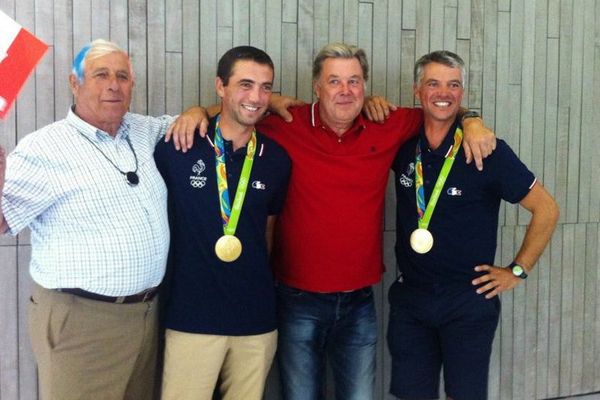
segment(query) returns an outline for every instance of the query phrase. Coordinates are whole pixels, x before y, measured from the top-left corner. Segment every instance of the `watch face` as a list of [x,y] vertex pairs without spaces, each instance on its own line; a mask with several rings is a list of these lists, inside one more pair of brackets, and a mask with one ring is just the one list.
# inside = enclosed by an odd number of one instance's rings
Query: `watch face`
[[516,265],[512,267],[512,271],[514,275],[518,277],[522,275],[523,273],[524,272],[522,267],[518,265]]

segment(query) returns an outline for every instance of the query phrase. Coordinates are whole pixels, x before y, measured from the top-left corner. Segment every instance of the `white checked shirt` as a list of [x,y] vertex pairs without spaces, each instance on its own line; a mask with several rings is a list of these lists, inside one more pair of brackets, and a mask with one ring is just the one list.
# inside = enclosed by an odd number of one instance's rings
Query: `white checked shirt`
[[[28,135],[22,139],[8,158],[2,209],[9,227],[8,234],[15,235],[27,226],[31,229],[32,250],[30,273],[37,283],[46,288],[79,288],[92,292],[110,296],[123,296],[137,293],[160,283],[164,275],[169,244],[169,231],[166,206],[166,188],[153,159],[154,146],[161,139],[173,118],[168,116],[157,118],[127,113],[115,138],[86,123],[70,110],[67,117]],[[123,176],[83,135],[90,139],[120,170],[126,172],[135,170],[134,156],[125,138],[129,137],[138,160],[139,185],[130,187]]]

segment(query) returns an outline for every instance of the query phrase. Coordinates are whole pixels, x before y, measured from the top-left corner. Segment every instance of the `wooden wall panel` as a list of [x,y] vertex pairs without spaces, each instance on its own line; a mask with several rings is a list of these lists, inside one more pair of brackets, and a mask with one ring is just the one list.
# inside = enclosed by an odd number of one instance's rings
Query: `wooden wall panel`
[[573,297],[572,344],[572,361],[570,381],[570,386],[567,393],[579,393],[583,392],[583,359],[585,351],[583,346],[584,342],[584,330],[582,329],[585,325],[585,302],[586,254],[585,250],[586,234],[586,224],[576,224],[574,227],[573,260],[566,260],[573,263]]
[[[127,8],[128,0],[110,0],[110,19],[111,23],[110,32],[110,40],[114,41],[117,43],[128,43],[128,6]],[[74,46],[74,50],[80,50],[81,45]]]
[[28,318],[27,317],[29,298],[31,291],[32,280],[29,275],[27,266],[29,265],[31,250],[29,246],[19,246],[17,250],[17,265],[18,269],[17,274],[17,287],[18,299],[17,308],[19,317],[18,322],[18,338],[19,370],[19,399],[26,400],[33,400],[38,398],[38,380],[35,362],[29,338]]
[[[374,55],[373,48],[373,32],[374,28],[373,23],[373,3],[362,3],[359,5],[358,22],[358,38],[356,42],[358,46],[364,50],[369,60],[372,60]],[[366,89],[368,92],[372,92],[372,85],[373,79],[369,79],[366,83]],[[379,79],[376,75],[374,79]]]
[[585,228],[585,238],[581,244],[584,248],[585,260],[583,263],[585,270],[583,290],[584,294],[584,323],[582,327],[583,337],[582,385],[582,392],[591,392],[598,387],[598,382],[594,382],[595,370],[594,362],[597,357],[598,351],[595,341],[596,333],[595,327],[596,313],[596,307],[598,288],[599,271],[598,234],[598,224],[586,224]]
[[[297,74],[296,78],[297,82],[311,82],[312,78],[312,69],[313,49],[314,39],[313,35],[314,31],[314,20],[313,16],[314,12],[313,0],[299,0],[298,20],[297,31],[298,36],[297,41]],[[308,102],[312,100],[312,87],[308,84],[301,84],[296,89],[296,96]]]
[[[267,22],[265,27],[266,31],[266,45],[265,50],[271,57],[275,66],[275,72],[274,91],[279,92],[281,91],[281,79],[282,63],[281,59],[282,49],[282,25],[279,23],[272,23],[272,21],[276,21],[281,18],[282,10],[282,2],[279,0],[267,0],[266,18]],[[327,24],[326,23],[318,25],[326,30]]]
[[[200,34],[200,3],[195,0],[183,0],[182,9],[182,31],[184,31],[182,44],[183,48],[183,82],[185,82],[183,89],[183,103],[184,107],[188,107],[197,103],[202,100],[206,101],[209,99],[200,99],[200,69],[201,67],[200,40],[204,39]],[[214,42],[214,35],[212,40],[208,40],[202,47],[202,49],[211,48]],[[204,27],[205,32],[210,30]],[[203,57],[202,62],[206,62]]]
[[[593,130],[594,108],[593,98],[594,92],[594,85],[598,86],[597,77],[594,76],[594,13],[584,11],[593,9],[594,0],[586,1],[587,6],[582,8],[584,12],[582,23],[583,27],[582,50],[582,66],[581,75],[576,77],[580,81],[582,94],[581,118],[580,123],[581,149],[589,149],[593,145],[594,129]],[[578,202],[579,206],[578,221],[591,221],[592,208],[593,202],[591,196],[592,186],[594,186],[593,169],[585,166],[591,166],[594,158],[590,152],[582,151],[580,159],[579,178],[579,197]]]
[[[8,114],[6,119],[0,123],[0,146],[4,147],[7,151],[13,151],[17,141],[16,129],[17,127],[16,112],[14,111]],[[15,0],[0,0],[0,10],[11,16],[15,16]],[[8,236],[0,235],[0,246],[15,246],[17,242],[15,238]],[[9,268],[10,263],[7,258],[6,267]],[[3,261],[0,261],[0,269],[4,266]],[[2,361],[2,353],[0,353],[0,364]],[[17,108],[17,104],[14,105],[15,109]],[[0,385],[0,391],[2,390],[1,383]],[[0,394],[0,399],[2,398]]]
[[1,342],[0,365],[0,399],[19,399],[19,389],[18,385],[20,369],[18,359],[18,348],[19,344],[18,335],[18,329],[19,319],[17,303],[18,303],[17,274],[17,248],[14,246],[0,246],[0,259],[2,260],[0,266],[0,291],[2,298],[0,305],[0,338]]
[[[569,91],[565,94],[569,99],[568,103],[569,105],[569,159],[567,179],[567,201],[566,220],[573,223],[578,222],[580,181],[579,180],[580,159],[581,131],[581,116],[582,84],[583,40],[584,20],[583,15],[585,11],[581,5],[581,1],[577,0],[578,5],[573,5],[572,10],[572,23],[571,28],[572,42],[570,68]],[[562,3],[560,7],[565,7]]]
[[128,28],[129,40],[129,52],[135,73],[136,79],[135,90],[132,98],[131,107],[132,111],[144,114],[148,112],[148,80],[149,76],[148,65],[148,45],[147,26],[148,20],[147,16],[148,12],[148,3],[144,0],[131,0],[128,2],[129,12],[128,18],[129,20]]
[[573,337],[573,323],[574,301],[573,297],[574,269],[573,261],[574,255],[573,251],[574,243],[574,225],[570,224],[565,224],[563,228],[563,239],[562,246],[563,250],[562,259],[561,289],[562,299],[560,311],[560,344],[559,385],[559,396],[567,396],[570,392],[569,385],[572,371]]
[[53,48],[62,49],[62,51],[53,51],[54,65],[54,120],[59,119],[64,117],[67,113],[68,109],[72,102],[72,95],[68,83],[65,78],[71,72],[71,68],[73,57],[73,40],[72,21],[73,19],[72,8],[67,0],[58,0],[54,2],[54,39]]
[[385,54],[387,49],[388,29],[388,10],[389,4],[388,0],[383,0],[372,3],[372,10],[373,23],[372,32],[372,51],[373,55],[370,59],[371,61],[370,65],[371,69],[370,86],[371,92],[387,96],[386,92],[387,78],[386,74],[387,62],[387,57],[377,57],[378,54]]
[[[398,22],[402,16],[401,9],[401,0],[389,0],[387,27],[387,48],[385,60],[386,60],[386,88],[385,92],[373,92],[376,94],[384,94],[391,101],[396,104],[404,104],[400,99],[400,95],[402,94],[400,77],[401,73],[401,56],[402,52],[401,33],[402,31],[401,26]],[[372,76],[371,79],[380,79]],[[407,54],[405,58],[409,58]]]
[[[560,203],[561,219],[556,234],[526,284],[503,296],[503,312],[493,347],[489,387],[490,399],[542,399],[600,391],[600,186],[597,182],[600,114],[600,3],[596,0],[324,0],[0,0],[0,8],[50,45],[50,49],[25,86],[8,118],[0,123],[0,144],[11,151],[23,136],[65,115],[73,99],[67,81],[73,55],[90,40],[101,36],[117,42],[131,53],[137,78],[132,111],[151,114],[178,113],[189,105],[215,103],[214,80],[218,58],[233,45],[250,44],[267,50],[276,65],[274,91],[312,101],[311,75],[312,59],[321,47],[330,41],[344,41],[364,47],[371,61],[371,75],[366,92],[382,95],[403,106],[413,106],[412,67],[416,58],[433,49],[456,50],[466,61],[468,76],[464,105],[482,112],[486,124],[510,145]],[[35,365],[29,346],[26,313],[30,281],[27,270],[30,236],[26,229],[17,238],[0,236],[0,400],[36,400],[37,392]],[[386,189],[384,248],[387,270],[375,291],[379,320],[377,399],[388,399],[390,361],[385,338],[388,311],[387,290],[396,277],[394,249],[395,210],[393,174]],[[514,205],[501,205],[497,265],[509,264],[519,246],[531,216]],[[268,380],[265,399],[272,400],[279,398],[276,367]]]
[[[148,83],[148,113],[155,115],[165,114],[166,104],[173,104],[167,101],[166,96],[167,85],[175,83],[181,88],[180,76],[169,76],[168,81],[166,78],[167,65],[166,64],[166,35],[165,14],[165,8],[163,0],[149,0],[147,3],[147,10],[148,20],[147,27],[148,71],[147,75]],[[174,105],[181,109],[181,102],[179,99]]]
[[[589,235],[588,245],[589,244],[595,248],[595,255],[592,251],[592,257],[590,261],[591,267],[596,269],[597,277],[596,282],[595,302],[596,310],[594,322],[594,327],[592,331],[594,336],[594,344],[593,348],[594,358],[594,369],[593,367],[594,375],[593,382],[594,390],[599,390],[600,368],[600,273],[597,272],[600,267],[600,251],[598,250],[600,247],[600,224],[594,224],[596,227],[595,231],[593,235]],[[592,306],[594,303],[592,299]],[[593,240],[595,235],[595,240]]]
[[535,312],[537,321],[536,334],[536,340],[534,362],[535,360],[536,377],[535,381],[531,381],[531,386],[535,387],[535,398],[539,399],[547,398],[547,392],[548,370],[550,361],[549,356],[549,338],[550,316],[550,279],[551,273],[550,252],[546,251],[541,257],[536,268],[537,282],[537,308],[530,312]]
[[[594,57],[592,61],[594,66],[593,70],[594,72],[593,79],[589,82],[593,89],[593,96],[589,103],[594,107],[593,117],[593,122],[590,128],[593,132],[600,123],[600,114],[593,105],[598,103],[600,96],[600,35],[598,27],[600,26],[600,2],[594,0],[595,6],[595,21],[593,24],[594,27],[595,45],[593,53]],[[600,221],[600,186],[596,181],[591,187],[590,215],[589,222]],[[596,171],[600,170],[600,157],[592,157],[590,171]],[[599,135],[592,135],[592,145],[588,148],[597,148],[600,143]],[[591,14],[591,6],[590,11]]]
[[562,317],[561,313],[562,307],[562,296],[561,292],[562,284],[562,260],[563,226],[559,226],[556,230],[549,246],[550,250],[550,289],[548,339],[548,348],[543,350],[548,352],[548,371],[546,385],[547,385],[545,397],[551,398],[559,395],[560,370],[561,362],[560,355],[561,349]]

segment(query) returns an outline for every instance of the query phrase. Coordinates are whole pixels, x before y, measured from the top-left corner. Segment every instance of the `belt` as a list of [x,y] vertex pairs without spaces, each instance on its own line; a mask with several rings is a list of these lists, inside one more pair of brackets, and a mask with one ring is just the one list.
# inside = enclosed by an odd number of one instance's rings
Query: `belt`
[[77,288],[60,288],[55,290],[59,292],[71,294],[80,297],[93,300],[111,303],[124,304],[147,302],[152,300],[158,292],[158,287],[153,287],[136,294],[126,296],[112,297],[90,292]]

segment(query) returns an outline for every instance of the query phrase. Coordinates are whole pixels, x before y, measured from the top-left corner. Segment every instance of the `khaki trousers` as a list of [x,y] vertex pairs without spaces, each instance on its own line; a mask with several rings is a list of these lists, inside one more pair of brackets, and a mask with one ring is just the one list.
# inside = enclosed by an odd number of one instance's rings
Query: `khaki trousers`
[[165,358],[162,395],[163,400],[211,400],[219,377],[220,380],[219,390],[223,400],[262,400],[266,380],[276,350],[277,330],[265,334],[245,336],[226,336],[189,333],[166,329]]
[[157,331],[157,297],[152,302],[131,304],[115,304],[86,299],[73,295],[46,289],[35,284],[29,307],[29,321],[32,346],[38,364],[41,398],[45,400],[124,400],[153,399],[156,375]]

